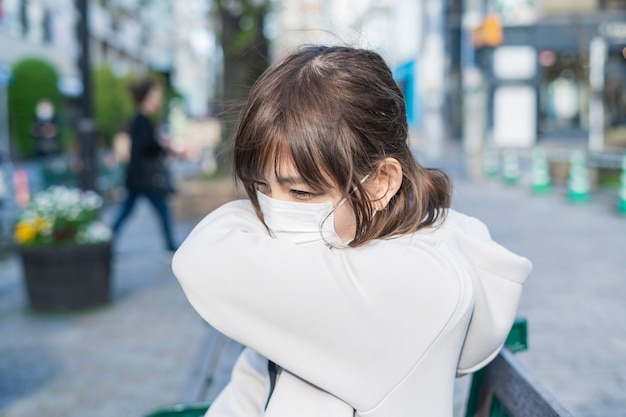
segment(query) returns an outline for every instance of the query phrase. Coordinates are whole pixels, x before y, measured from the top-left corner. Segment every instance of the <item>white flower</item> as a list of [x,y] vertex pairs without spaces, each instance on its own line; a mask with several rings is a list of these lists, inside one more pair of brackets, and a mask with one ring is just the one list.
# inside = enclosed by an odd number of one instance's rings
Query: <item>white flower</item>
[[98,243],[108,242],[112,237],[112,232],[107,226],[102,223],[98,221],[94,221],[87,226],[81,229],[78,233],[76,238],[77,242],[81,244]]
[[82,196],[82,203],[85,208],[93,210],[102,207],[102,198],[96,193],[92,191],[85,191]]
[[[22,211],[18,217],[18,222],[24,225],[31,224],[37,230],[36,234],[29,240],[30,242],[52,244],[57,228],[62,228],[60,234],[79,244],[106,242],[112,240],[112,234],[108,227],[101,223],[92,221],[98,216],[98,212],[103,204],[103,198],[93,191],[83,191],[79,189],[62,186],[52,186],[47,189],[36,194],[33,198],[29,207]],[[72,235],[67,236],[68,230]]]

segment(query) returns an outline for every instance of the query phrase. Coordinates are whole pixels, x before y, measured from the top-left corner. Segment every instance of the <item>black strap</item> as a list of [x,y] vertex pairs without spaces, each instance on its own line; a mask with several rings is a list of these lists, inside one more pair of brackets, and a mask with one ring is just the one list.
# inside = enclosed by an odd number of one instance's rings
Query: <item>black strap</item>
[[270,380],[270,389],[269,393],[265,407],[265,411],[266,410],[268,406],[275,387],[277,374],[277,368],[276,364],[272,361],[268,360],[268,369]]
[[[265,407],[265,411],[266,410],[268,406],[274,390],[276,384],[277,370],[277,365],[272,361],[268,360],[268,370],[270,381],[270,389],[266,403]],[[353,407],[353,416],[356,416],[356,411]]]

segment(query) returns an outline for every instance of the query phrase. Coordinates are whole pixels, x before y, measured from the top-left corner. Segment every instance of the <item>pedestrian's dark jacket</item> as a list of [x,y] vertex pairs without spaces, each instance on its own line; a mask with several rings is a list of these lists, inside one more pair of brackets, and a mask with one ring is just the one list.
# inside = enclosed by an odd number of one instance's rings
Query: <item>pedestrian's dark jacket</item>
[[159,142],[156,138],[153,125],[150,119],[139,112],[132,120],[129,127],[129,133],[131,140],[131,147],[130,160],[127,168],[126,185],[129,190],[140,193],[157,192],[166,194],[173,191],[171,185],[169,175],[166,164],[167,151]]

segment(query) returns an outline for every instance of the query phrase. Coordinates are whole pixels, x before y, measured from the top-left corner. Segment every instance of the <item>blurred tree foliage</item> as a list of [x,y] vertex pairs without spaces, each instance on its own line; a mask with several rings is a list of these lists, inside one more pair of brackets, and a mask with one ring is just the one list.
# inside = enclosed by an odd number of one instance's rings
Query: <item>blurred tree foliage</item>
[[[213,0],[214,15],[217,19],[218,34],[223,52],[224,68],[223,74],[222,99],[223,107],[220,113],[223,126],[223,137],[228,138],[233,132],[240,107],[244,102],[252,85],[261,74],[269,66],[269,46],[264,31],[264,22],[266,14],[270,11],[271,0]],[[224,151],[219,159],[222,171],[228,170],[230,166],[230,152]]]
[[128,90],[128,86],[133,78],[132,76],[121,78],[116,76],[109,66],[99,66],[93,70],[93,93],[95,119],[97,124],[98,132],[102,141],[105,146],[111,146],[113,137],[120,131],[125,129],[127,123],[134,113],[134,105]]
[[[105,65],[93,69],[94,112],[100,138],[105,146],[111,146],[114,136],[121,131],[125,131],[128,124],[137,110],[130,93],[130,86],[144,77],[153,79],[163,87],[165,94],[165,104],[174,98],[180,98],[181,94],[170,86],[162,73],[156,72],[150,72],[144,76],[140,76],[131,73],[123,77],[117,77],[109,66]],[[154,121],[158,125],[166,119],[167,113],[167,105],[164,105],[154,117]]]
[[8,86],[9,128],[17,158],[25,159],[33,157],[35,153],[35,141],[30,128],[36,120],[35,111],[37,102],[43,98],[49,99],[54,104],[58,122],[62,123],[62,97],[58,87],[58,73],[54,65],[47,61],[39,58],[24,58],[16,63],[12,69],[12,83]]

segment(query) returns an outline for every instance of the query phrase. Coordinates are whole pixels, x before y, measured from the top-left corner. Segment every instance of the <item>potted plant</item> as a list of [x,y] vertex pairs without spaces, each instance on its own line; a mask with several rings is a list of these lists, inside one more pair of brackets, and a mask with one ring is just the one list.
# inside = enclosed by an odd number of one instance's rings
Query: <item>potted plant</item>
[[112,234],[108,227],[98,221],[99,211],[102,205],[102,199],[97,193],[64,186],[53,186],[36,194],[28,206],[19,214],[15,228],[14,236],[21,258],[26,288],[31,306],[39,310],[67,309],[72,310],[93,307],[106,303],[109,299],[111,264],[111,248]]

